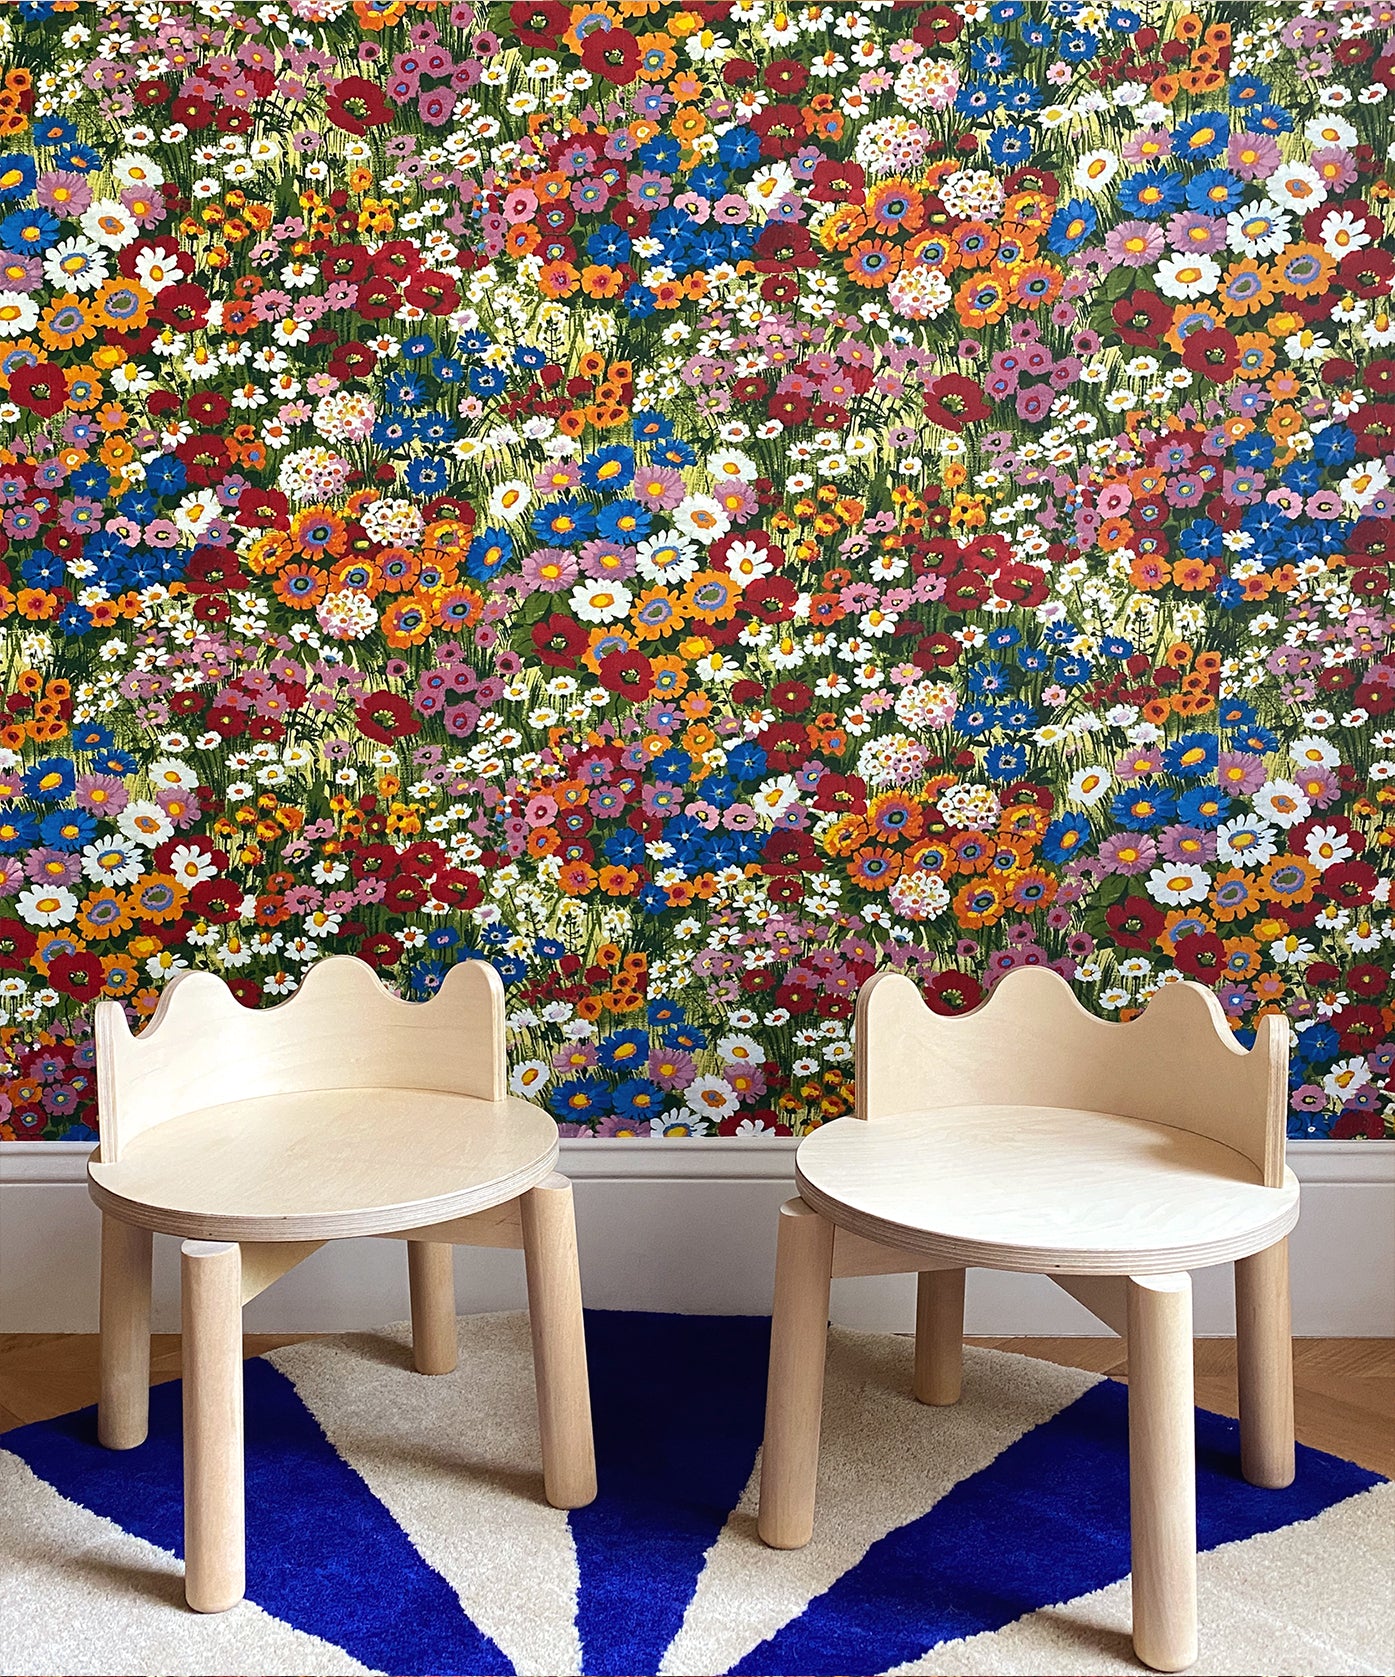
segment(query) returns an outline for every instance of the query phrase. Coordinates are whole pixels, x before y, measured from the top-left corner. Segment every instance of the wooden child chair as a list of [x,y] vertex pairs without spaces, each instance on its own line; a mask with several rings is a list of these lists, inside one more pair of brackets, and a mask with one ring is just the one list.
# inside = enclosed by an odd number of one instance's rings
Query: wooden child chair
[[147,1434],[152,1231],[181,1236],[186,1597],[192,1609],[218,1613],[241,1600],[245,1583],[241,1339],[241,1307],[330,1239],[374,1235],[407,1241],[415,1365],[423,1374],[449,1373],[457,1355],[452,1246],[521,1247],[525,1254],[546,1497],[556,1507],[580,1507],[595,1498],[596,1485],[571,1184],[553,1171],[559,1147],[554,1120],[527,1102],[507,1098],[503,987],[494,967],[480,961],[457,964],[430,1002],[406,1003],[388,992],[365,963],[339,955],[315,965],[291,999],[269,1010],[249,1011],[213,974],[184,972],[167,985],[149,1026],[134,1038],[117,1003],[102,1002],[96,1018],[101,1142],[88,1167],[90,1193],[103,1212],[99,1436],[113,1450],[137,1447]]
[[812,1537],[830,1277],[919,1271],[913,1393],[924,1404],[951,1404],[960,1397],[965,1269],[972,1266],[1046,1274],[1127,1341],[1134,1648],[1142,1662],[1162,1671],[1182,1670],[1196,1659],[1196,1522],[1190,1269],[1235,1261],[1242,1473],[1254,1485],[1283,1488],[1295,1475],[1287,1235],[1298,1219],[1298,1184],[1284,1162],[1288,1026],[1281,1016],[1263,1018],[1253,1050],[1240,1049],[1213,994],[1190,981],[1163,986],[1138,1019],[1123,1025],[1089,1016],[1061,977],[1043,968],[1013,970],[976,1011],[953,1018],[932,1013],[907,977],[880,973],[862,987],[857,1010],[856,1114],[813,1131],[797,1149],[797,1197],[781,1207],[759,1523],[761,1538],[775,1548],[800,1548]]

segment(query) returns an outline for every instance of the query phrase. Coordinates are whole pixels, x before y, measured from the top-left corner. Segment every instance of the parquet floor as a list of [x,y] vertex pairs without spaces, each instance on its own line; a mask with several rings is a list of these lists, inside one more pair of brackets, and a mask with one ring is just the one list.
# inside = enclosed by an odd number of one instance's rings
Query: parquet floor
[[[1298,1438],[1303,1442],[1395,1478],[1395,1339],[1311,1339],[1295,1341],[1295,1401]],[[0,1335],[0,1430],[47,1418],[95,1402],[98,1388],[96,1335]],[[1124,1348],[1117,1338],[1103,1338],[983,1339],[971,1342],[1126,1379]],[[1206,1339],[1196,1341],[1196,1388],[1198,1405],[1229,1415],[1236,1414],[1235,1346],[1232,1340]],[[155,1335],[152,1341],[151,1379],[156,1383],[180,1376],[180,1341],[177,1335]],[[308,1336],[248,1335],[243,1342],[248,1357]]]

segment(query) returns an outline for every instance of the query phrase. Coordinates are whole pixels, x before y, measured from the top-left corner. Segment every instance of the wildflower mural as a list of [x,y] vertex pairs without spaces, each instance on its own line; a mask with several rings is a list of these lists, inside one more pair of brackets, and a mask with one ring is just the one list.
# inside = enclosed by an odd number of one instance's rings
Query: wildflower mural
[[316,958],[349,951],[419,998],[460,958],[491,959],[507,984],[513,1090],[548,1106],[566,1135],[796,1133],[851,1110],[853,997],[878,967],[907,971],[937,1009],[968,1009],[1012,966],[1048,963],[1098,1012],[1123,1020],[1180,977],[1211,985],[1242,1043],[1267,1012],[1293,1021],[1292,1134],[1382,1135],[1391,1105],[1395,683],[1389,565],[1395,534],[1395,225],[1390,148],[1395,9],[1385,0],[1109,5],[1068,0],[455,4],[425,0],[16,0],[0,18],[0,590],[7,695],[0,733],[0,1010],[8,1076],[0,1137],[43,1139],[94,1133],[92,1004],[114,996],[139,1023],[178,970],[218,971],[249,1006],[289,996]]

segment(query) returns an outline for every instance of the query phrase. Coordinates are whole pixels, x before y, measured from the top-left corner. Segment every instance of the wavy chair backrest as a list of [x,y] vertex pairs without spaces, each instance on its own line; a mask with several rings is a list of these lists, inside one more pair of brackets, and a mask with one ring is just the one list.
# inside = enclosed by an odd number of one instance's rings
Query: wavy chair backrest
[[979,1007],[964,1015],[940,1016],[926,1006],[914,982],[899,974],[881,973],[868,980],[859,994],[856,1031],[856,1115],[866,1119],[919,1109],[966,1105],[1033,1105],[1110,1112],[1157,1122],[1213,1138],[1252,1161],[1269,1187],[1283,1184],[1287,1099],[1288,1021],[1276,1014],[1261,1019],[1254,1048],[1247,1052],[1235,1041],[1217,999],[1204,986],[1188,981],[1161,986],[1140,1016],[1126,1024],[1100,1019],[1084,1010],[1063,978],[1046,968],[1019,968],[1007,974]]
[[134,1037],[118,1004],[106,1000],[95,1012],[102,1163],[113,1162],[136,1136],[170,1118],[237,1100],[336,1088],[383,1087],[456,1093],[495,1102],[507,1092],[503,985],[494,966],[477,960],[453,966],[436,995],[424,1004],[404,1001],[385,989],[369,966],[354,957],[333,956],[312,967],[295,995],[273,1008],[256,1010],[243,1007],[220,978],[205,972],[182,972],[167,985],[149,1024]]

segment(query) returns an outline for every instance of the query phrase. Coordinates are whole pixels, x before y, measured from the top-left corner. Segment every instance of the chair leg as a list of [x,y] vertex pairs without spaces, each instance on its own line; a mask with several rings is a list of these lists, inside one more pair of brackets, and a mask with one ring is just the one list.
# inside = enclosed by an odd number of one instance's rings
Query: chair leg
[[597,1495],[597,1486],[578,1257],[571,1182],[556,1173],[519,1199],[525,1259],[546,1498],[556,1508],[577,1508],[589,1504]]
[[1294,1405],[1288,1243],[1286,1239],[1235,1264],[1237,1345],[1242,1474],[1253,1485],[1277,1489],[1291,1485],[1295,1476]]
[[448,1374],[456,1368],[458,1359],[453,1248],[447,1242],[407,1241],[414,1365],[418,1372],[429,1375]]
[[964,1298],[966,1271],[960,1269],[921,1272],[918,1277],[913,1386],[913,1396],[921,1403],[938,1406],[957,1404],[962,1391]]
[[761,1469],[758,1526],[760,1538],[769,1546],[781,1549],[800,1548],[809,1542],[813,1530],[834,1234],[834,1225],[797,1197],[780,1208],[764,1442]]
[[241,1601],[245,1588],[245,1513],[244,1480],[241,1253],[237,1243],[187,1241],[182,1245],[181,1270],[182,1294],[184,1462],[186,1600],[193,1610],[208,1613],[221,1612]]
[[1129,1278],[1127,1286],[1128,1401],[1132,1551],[1133,1644],[1140,1661],[1160,1671],[1180,1671],[1197,1658],[1196,1495],[1191,1284],[1187,1274]]
[[109,1449],[128,1450],[143,1443],[148,1433],[152,1233],[104,1213],[102,1221],[98,1430],[99,1442]]

